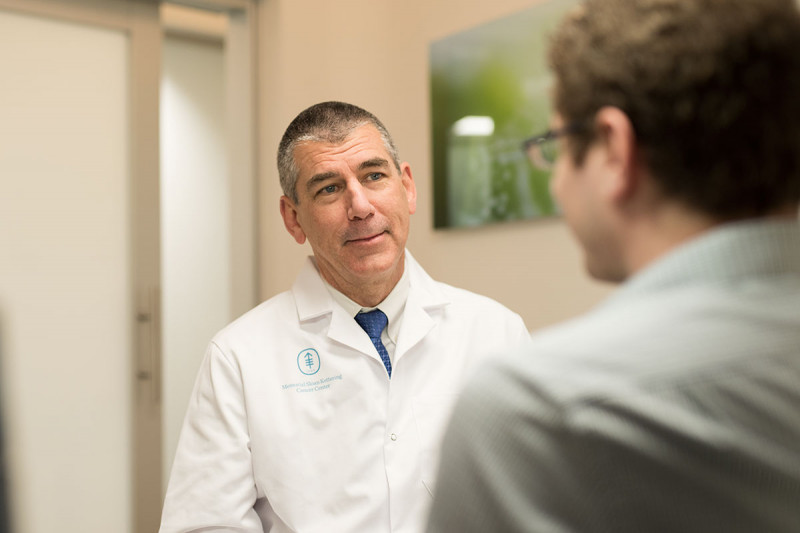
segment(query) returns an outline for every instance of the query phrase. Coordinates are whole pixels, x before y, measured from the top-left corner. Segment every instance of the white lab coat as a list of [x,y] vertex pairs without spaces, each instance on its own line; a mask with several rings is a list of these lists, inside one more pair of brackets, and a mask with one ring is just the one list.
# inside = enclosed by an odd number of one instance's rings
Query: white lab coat
[[521,318],[491,299],[433,281],[406,251],[410,287],[393,359],[393,372],[391,380],[367,334],[331,297],[310,259],[290,290],[259,305],[218,333],[209,346],[190,401],[170,479],[162,518],[161,533],[197,531],[209,532],[416,533],[422,531],[431,498],[443,427],[464,378],[482,358],[508,350],[529,338]]

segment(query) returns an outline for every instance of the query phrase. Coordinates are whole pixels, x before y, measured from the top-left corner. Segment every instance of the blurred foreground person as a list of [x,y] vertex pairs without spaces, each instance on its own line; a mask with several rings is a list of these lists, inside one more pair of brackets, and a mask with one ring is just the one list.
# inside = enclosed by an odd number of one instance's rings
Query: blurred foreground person
[[553,129],[526,142],[532,162],[546,165],[549,143],[558,147],[551,186],[567,222],[584,251],[587,270],[597,279],[623,283],[614,295],[589,314],[535,335],[523,355],[484,364],[458,401],[444,440],[439,481],[428,532],[800,532],[800,229],[797,218],[800,195],[800,16],[793,0],[588,0],[570,13],[553,36],[548,59],[555,75]]

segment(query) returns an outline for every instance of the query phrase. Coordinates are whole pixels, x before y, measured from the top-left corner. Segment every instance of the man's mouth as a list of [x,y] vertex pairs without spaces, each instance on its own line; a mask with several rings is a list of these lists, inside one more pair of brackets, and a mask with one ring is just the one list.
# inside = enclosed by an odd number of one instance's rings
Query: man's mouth
[[381,232],[361,237],[356,237],[348,239],[345,243],[364,244],[368,244],[377,240],[387,232],[382,231]]

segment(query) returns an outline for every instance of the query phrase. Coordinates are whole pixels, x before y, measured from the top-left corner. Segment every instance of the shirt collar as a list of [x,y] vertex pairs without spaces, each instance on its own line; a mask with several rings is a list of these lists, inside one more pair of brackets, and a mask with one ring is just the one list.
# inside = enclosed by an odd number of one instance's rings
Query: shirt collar
[[689,283],[739,283],[753,276],[796,274],[800,271],[800,224],[796,221],[749,220],[724,224],[685,243],[656,261],[626,282],[606,301],[606,306],[624,301],[628,296]]
[[339,305],[344,308],[348,315],[353,317],[360,312],[367,312],[379,308],[385,313],[388,319],[387,335],[396,344],[402,315],[409,292],[409,286],[408,265],[406,262],[401,278],[384,300],[374,307],[363,307],[333,287],[323,279],[323,281],[333,300]]

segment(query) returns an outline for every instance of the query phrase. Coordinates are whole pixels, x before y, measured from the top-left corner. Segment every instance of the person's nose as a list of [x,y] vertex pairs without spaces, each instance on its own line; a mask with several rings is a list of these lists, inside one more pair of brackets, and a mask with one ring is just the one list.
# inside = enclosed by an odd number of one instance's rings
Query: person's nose
[[348,212],[348,217],[350,220],[365,219],[374,213],[374,207],[369,198],[369,193],[359,181],[348,186],[348,195],[349,199]]

